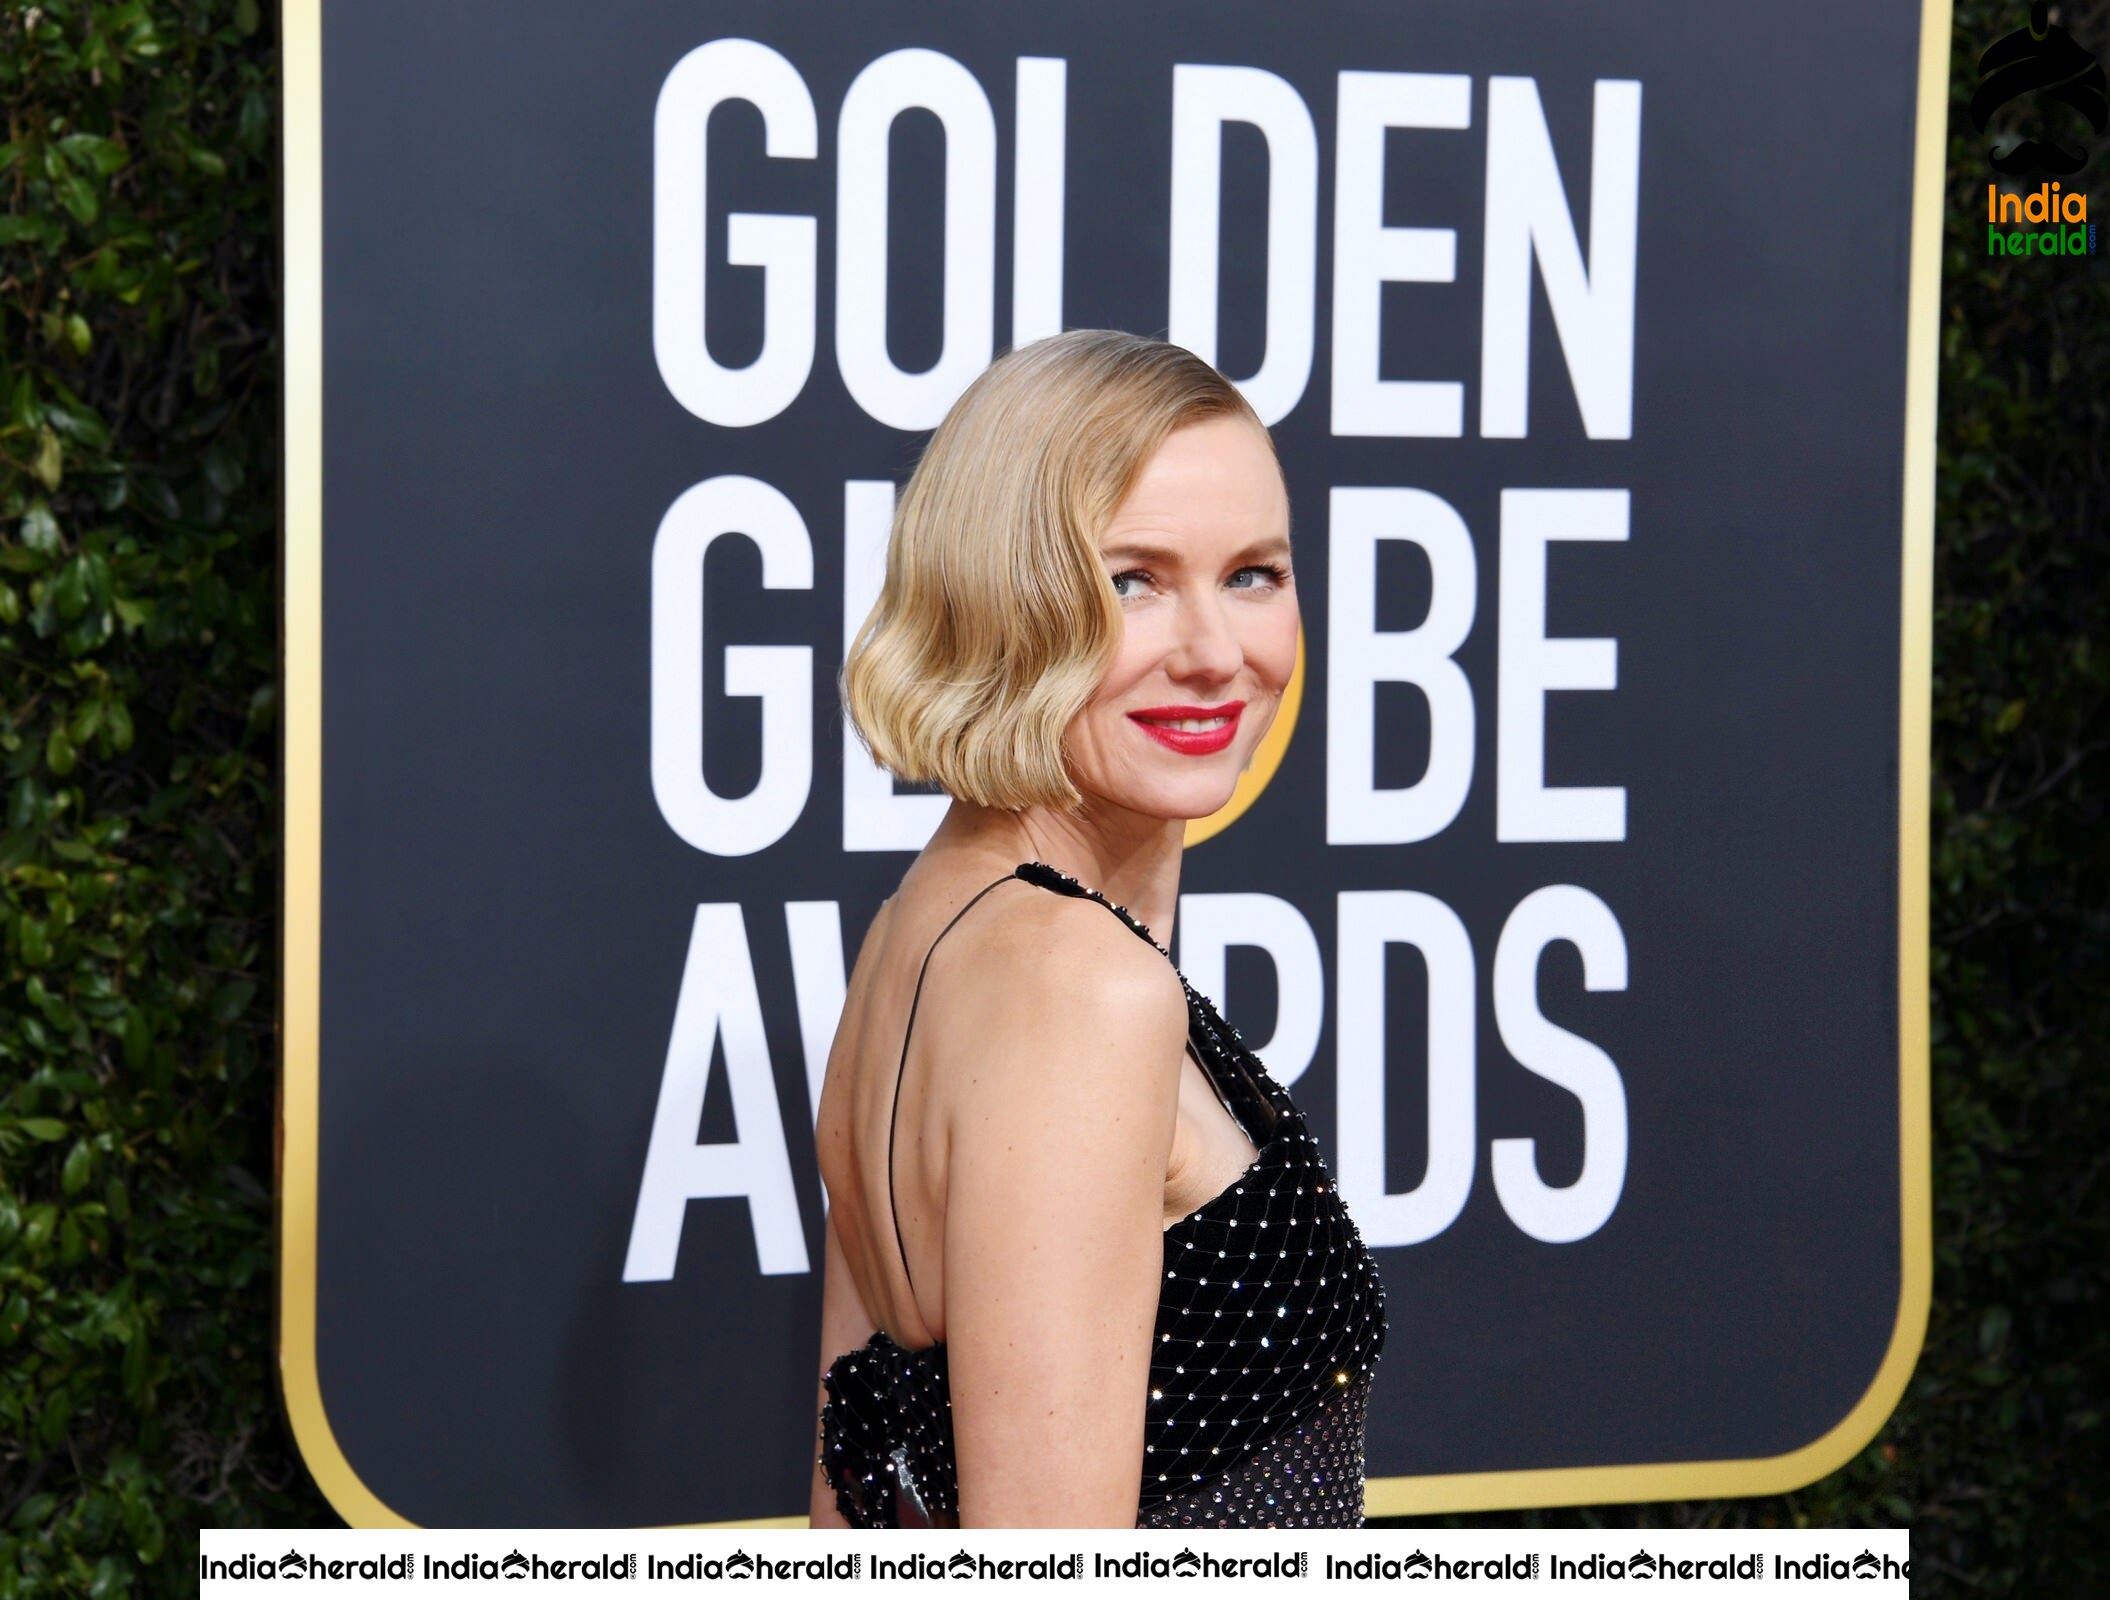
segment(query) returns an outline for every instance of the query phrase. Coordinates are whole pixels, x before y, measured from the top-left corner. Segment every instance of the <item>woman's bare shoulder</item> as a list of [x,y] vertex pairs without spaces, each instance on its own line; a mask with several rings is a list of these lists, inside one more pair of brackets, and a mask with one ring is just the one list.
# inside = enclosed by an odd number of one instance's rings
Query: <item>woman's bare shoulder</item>
[[1073,1009],[1078,1002],[1104,999],[1144,1005],[1174,1020],[1185,1020],[1185,999],[1179,976],[1165,956],[1101,904],[1027,886],[1018,891],[1000,894],[969,958],[994,996],[1021,1007]]
[[1184,989],[1170,961],[1101,905],[1024,885],[992,896],[984,918],[963,925],[941,949],[930,980],[947,994],[945,1039],[992,1063],[1014,1053],[1040,1061],[1057,1052],[1077,1060],[1085,1071],[1092,1060],[1140,1062],[1169,1083],[1176,1082],[1187,1017]]

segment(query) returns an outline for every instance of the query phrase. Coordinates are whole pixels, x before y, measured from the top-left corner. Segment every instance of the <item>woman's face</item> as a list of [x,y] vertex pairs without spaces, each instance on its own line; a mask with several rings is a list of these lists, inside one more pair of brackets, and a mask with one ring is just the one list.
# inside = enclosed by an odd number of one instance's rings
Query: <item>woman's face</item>
[[1146,465],[1099,539],[1101,557],[1125,618],[1124,637],[1107,676],[1067,731],[1071,776],[1087,799],[1156,818],[1192,820],[1221,809],[1273,720],[1296,661],[1299,615],[1290,565],[1287,500],[1279,470],[1265,437],[1244,418],[1215,418],[1176,429]]

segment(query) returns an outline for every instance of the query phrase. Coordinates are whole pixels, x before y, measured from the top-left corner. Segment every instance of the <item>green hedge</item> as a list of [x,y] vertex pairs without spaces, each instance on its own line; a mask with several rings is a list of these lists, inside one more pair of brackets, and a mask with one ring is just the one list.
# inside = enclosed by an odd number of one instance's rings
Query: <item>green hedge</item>
[[0,1405],[0,1594],[190,1592],[199,1523],[304,1521],[326,1514],[287,1443],[271,1388],[272,1177],[277,402],[275,55],[258,4],[79,3],[0,9],[0,194],[0,784]]
[[[275,1388],[271,1204],[276,906],[276,512],[279,387],[274,17],[257,0],[3,1],[0,58],[8,121],[0,154],[0,824],[0,1593],[189,1593],[199,1525],[332,1523],[288,1439]],[[1944,292],[1937,638],[1934,952],[1938,1293],[1925,1356],[1902,1407],[1872,1447],[1827,1481],[1781,1499],[1547,1512],[1545,1522],[1910,1524],[1927,1593],[2072,1594],[2110,1591],[2093,1531],[2110,1525],[2105,1427],[2110,1004],[2105,812],[2110,593],[2110,280],[2084,263],[1987,260],[1977,226],[1984,153],[1958,111]],[[1955,104],[1968,95],[1975,53],[2016,16],[1969,0],[1958,8]]]

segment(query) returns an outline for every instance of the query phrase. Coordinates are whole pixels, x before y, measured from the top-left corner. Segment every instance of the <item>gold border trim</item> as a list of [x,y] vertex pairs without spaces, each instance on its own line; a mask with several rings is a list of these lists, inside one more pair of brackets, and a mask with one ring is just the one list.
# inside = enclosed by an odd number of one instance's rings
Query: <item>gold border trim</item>
[[[1922,1344],[1933,1284],[1928,1060],[1929,816],[1936,378],[1951,0],[1923,0],[1911,221],[1903,485],[1902,642],[1899,786],[1899,919],[1900,1155],[1903,1259],[1900,1300],[1890,1345],[1870,1386],[1850,1412],[1819,1438],[1793,1452],[1757,1459],[1373,1479],[1365,1504],[1373,1517],[1581,1504],[1762,1495],[1800,1488],[1845,1464],[1875,1436],[1902,1396]],[[279,1104],[280,1374],[287,1415],[305,1465],[333,1507],[354,1527],[415,1527],[367,1488],[343,1452],[325,1413],[316,1356],[322,678],[322,0],[281,0],[285,345],[283,560],[284,586],[284,914]],[[799,1526],[795,1515],[706,1525]]]
[[305,1464],[333,1507],[354,1527],[415,1527],[371,1493],[346,1458],[325,1413],[316,1358],[316,1274],[319,1089],[318,1067],[321,857],[322,391],[322,139],[321,0],[281,0],[283,285],[285,297],[284,484],[283,529],[285,726],[283,756],[285,821],[281,1025],[279,1230],[280,1244],[279,1363],[286,1413]]

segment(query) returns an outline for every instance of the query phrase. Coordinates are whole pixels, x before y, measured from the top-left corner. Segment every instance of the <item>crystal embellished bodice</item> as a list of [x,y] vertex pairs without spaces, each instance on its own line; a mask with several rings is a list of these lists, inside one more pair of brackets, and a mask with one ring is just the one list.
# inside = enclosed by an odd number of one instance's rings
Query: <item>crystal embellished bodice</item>
[[[1363,1521],[1364,1419],[1371,1374],[1385,1336],[1384,1292],[1373,1262],[1336,1191],[1304,1116],[1210,1003],[1185,981],[1191,1051],[1259,1153],[1245,1172],[1217,1196],[1164,1231],[1164,1268],[1153,1335],[1138,1527],[1355,1526]],[[881,1331],[829,1367],[820,1422],[820,1463],[843,1515],[855,1527],[953,1525],[959,1505],[944,1345],[908,1352]],[[1054,892],[1096,900],[1148,941],[1148,929],[1092,890],[1037,862],[1012,875]]]

